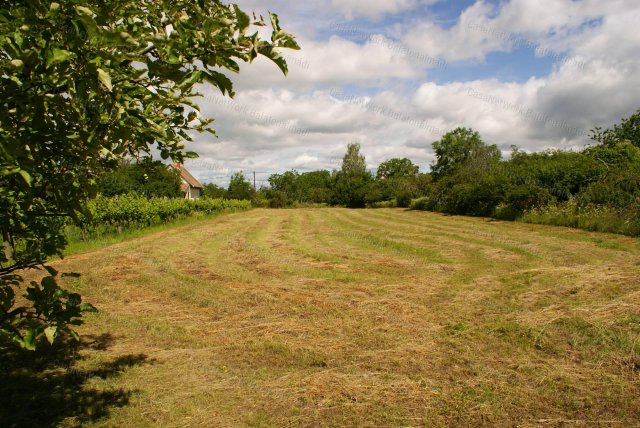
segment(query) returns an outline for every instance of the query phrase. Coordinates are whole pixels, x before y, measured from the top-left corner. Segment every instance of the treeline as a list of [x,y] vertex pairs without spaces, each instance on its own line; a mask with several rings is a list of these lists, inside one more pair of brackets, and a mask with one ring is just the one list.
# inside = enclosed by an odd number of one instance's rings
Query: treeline
[[359,144],[349,144],[340,170],[301,173],[290,171],[269,177],[269,185],[251,197],[260,204],[277,207],[311,204],[341,205],[348,207],[409,207],[452,214],[493,217],[501,219],[560,225],[635,235],[640,235],[640,109],[634,115],[610,129],[595,128],[592,132],[594,144],[580,151],[551,150],[538,153],[527,153],[513,146],[509,159],[503,159],[498,148],[483,141],[479,133],[467,128],[454,129],[433,144],[435,159],[430,173],[420,173],[417,166],[408,159],[390,159],[380,164],[375,175],[368,171]]
[[354,143],[348,145],[342,163],[341,169],[332,171],[324,170],[300,173],[296,171],[288,171],[284,173],[271,175],[268,180],[269,186],[262,188],[255,197],[261,204],[276,208],[301,205],[324,205],[343,206],[351,208],[361,208],[382,205],[408,207],[412,199],[424,195],[431,178],[429,174],[419,173],[417,165],[407,158],[398,158],[390,159],[380,164],[375,175],[367,169],[365,158],[360,152],[360,144]]
[[[203,193],[204,199],[237,200],[251,201],[254,207],[282,208],[300,206],[343,206],[351,208],[404,207],[461,215],[481,216],[567,226],[640,236],[640,110],[633,115],[610,129],[595,128],[592,132],[594,144],[580,151],[551,150],[537,153],[527,153],[514,146],[508,159],[503,159],[501,152],[495,145],[487,144],[477,131],[467,128],[457,128],[433,143],[435,158],[429,173],[421,173],[416,165],[408,158],[393,158],[381,163],[374,174],[367,167],[359,144],[348,144],[340,170],[303,172],[293,170],[269,176],[267,185],[257,190],[241,173],[234,173],[227,188],[206,184]],[[149,198],[172,198],[180,195],[180,180],[178,175],[160,162],[147,160],[137,163],[124,163],[113,172],[101,177],[98,186],[103,197],[134,193]]]
[[460,128],[446,135],[435,144],[436,162],[432,169],[432,181],[425,196],[412,202],[412,208],[464,215],[487,216],[508,220],[520,219],[531,222],[560,225],[635,235],[640,235],[640,144],[626,138],[610,140],[577,152],[556,150],[539,153],[525,153],[514,147],[509,160],[502,160],[496,147],[485,144],[477,133],[468,129]]

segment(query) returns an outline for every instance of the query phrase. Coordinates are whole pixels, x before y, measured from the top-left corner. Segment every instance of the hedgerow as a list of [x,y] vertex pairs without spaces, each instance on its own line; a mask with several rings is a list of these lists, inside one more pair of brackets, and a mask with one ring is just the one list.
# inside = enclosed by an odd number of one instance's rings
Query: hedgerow
[[164,223],[194,215],[210,215],[221,212],[238,211],[250,209],[252,202],[245,200],[209,199],[188,200],[184,199],[150,198],[134,194],[127,194],[114,197],[99,196],[87,203],[88,214],[80,219],[80,228],[85,239],[95,234],[114,232],[120,232],[125,229],[146,227]]

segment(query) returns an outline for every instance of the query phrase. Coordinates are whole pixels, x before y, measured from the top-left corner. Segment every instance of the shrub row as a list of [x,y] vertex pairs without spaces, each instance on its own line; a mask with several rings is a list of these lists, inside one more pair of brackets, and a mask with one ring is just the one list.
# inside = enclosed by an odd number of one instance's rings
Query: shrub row
[[134,194],[127,194],[114,197],[99,196],[88,202],[87,207],[89,214],[81,218],[80,226],[85,237],[87,233],[99,232],[120,231],[124,229],[144,227],[163,223],[197,214],[206,215],[222,212],[246,210],[251,208],[251,202],[244,200],[208,199],[188,200],[184,199],[150,198]]

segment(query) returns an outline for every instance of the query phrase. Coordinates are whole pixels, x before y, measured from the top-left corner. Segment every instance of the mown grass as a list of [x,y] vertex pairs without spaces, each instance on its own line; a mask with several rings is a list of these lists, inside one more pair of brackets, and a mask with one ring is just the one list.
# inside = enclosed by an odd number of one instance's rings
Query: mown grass
[[[80,372],[73,396],[78,403],[100,397],[96,404],[78,406],[57,398],[58,410],[50,414],[16,398],[2,408],[6,425],[16,421],[65,426],[340,426],[633,426],[640,420],[640,244],[635,238],[544,226],[401,210],[298,209],[294,210],[257,210],[191,222],[56,261],[58,270],[83,274],[66,282],[101,310],[80,329],[86,335],[112,338],[100,348],[89,341],[56,371],[57,377]],[[25,390],[4,385],[3,394],[26,395]]]

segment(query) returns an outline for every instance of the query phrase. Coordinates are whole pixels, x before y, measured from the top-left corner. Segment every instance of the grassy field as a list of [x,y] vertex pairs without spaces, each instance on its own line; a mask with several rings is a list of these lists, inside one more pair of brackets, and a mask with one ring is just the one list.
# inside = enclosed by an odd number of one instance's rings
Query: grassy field
[[[560,228],[397,210],[300,209],[296,210],[256,210],[204,220],[69,257],[53,264],[62,271],[83,274],[65,281],[100,309],[80,330],[85,336],[76,356],[60,355],[52,363],[35,356],[28,364],[41,364],[49,368],[40,376],[16,369],[0,391],[12,404],[3,403],[7,424],[75,426],[80,424],[117,427],[316,426],[637,426],[640,420],[640,239]],[[43,404],[58,410],[44,411]]]

